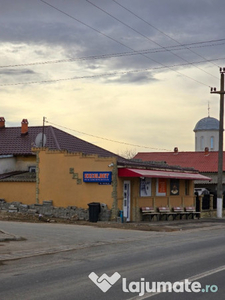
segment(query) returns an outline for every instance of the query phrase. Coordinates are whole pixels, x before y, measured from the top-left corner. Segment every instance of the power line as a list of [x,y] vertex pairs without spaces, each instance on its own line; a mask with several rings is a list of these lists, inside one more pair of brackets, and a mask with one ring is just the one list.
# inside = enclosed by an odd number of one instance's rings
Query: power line
[[[113,58],[131,56],[142,54],[160,53],[161,52],[168,51],[172,50],[177,51],[183,50],[183,46],[184,47],[188,45],[191,48],[195,48],[210,47],[214,46],[223,45],[225,44],[225,39],[220,39],[218,40],[214,40],[198,42],[173,46],[164,47],[164,49],[162,48],[158,48],[139,50],[135,52],[134,51],[130,52],[123,52],[107,54],[97,55],[88,56],[73,58],[66,59],[50,60],[44,61],[34,62],[19,64],[4,65],[0,66],[0,70],[2,68],[7,68],[20,67],[38,65],[53,64],[69,62],[78,61],[85,61],[85,60]],[[209,63],[210,60],[205,61]],[[217,45],[216,42],[220,42]],[[197,63],[199,62],[195,62],[195,64]],[[212,44],[207,44],[210,43]],[[217,60],[219,59],[214,59]],[[188,63],[191,64],[193,63]]]
[[[111,0],[115,3],[126,10],[127,11],[131,13],[133,15],[147,24],[151,27],[167,37],[174,41],[180,45],[181,45],[181,43],[161,30],[154,26],[150,23],[144,19],[139,16],[135,13],[121,4],[115,0]],[[206,59],[206,58],[194,51],[189,49],[189,47],[186,47],[186,49],[190,51],[200,57],[204,59],[205,61]],[[214,64],[212,65],[214,65],[218,67],[219,67],[218,65]]]
[[[91,75],[80,76],[67,78],[51,79],[50,80],[36,81],[25,82],[11,83],[0,84],[0,86],[8,86],[25,85],[36,84],[47,83],[51,83],[63,81],[67,81],[74,80],[83,79],[98,78],[112,76],[119,75],[123,75],[127,74],[132,73],[149,72],[148,71],[163,69],[164,67],[162,66],[160,67],[148,68],[144,69],[132,70],[128,71],[116,72],[106,73]],[[187,75],[184,76],[189,78],[189,79],[194,81],[202,85],[209,87],[212,87],[208,85],[191,77]],[[189,63],[182,63],[184,64],[174,65],[169,67],[169,69],[176,68],[176,67],[185,66],[189,65]],[[217,60],[224,60],[225,58],[217,58],[219,59],[214,59]],[[202,62],[195,62],[197,63],[201,63],[205,61],[200,61]],[[213,60],[208,60],[209,62]],[[179,72],[175,72],[178,73],[179,75]]]
[[[128,46],[113,38],[105,34],[91,26],[81,21],[76,18],[65,12],[60,9],[59,9],[54,6],[43,0],[38,0],[53,8],[54,9],[80,23],[85,26],[86,26],[91,29],[98,33],[123,46],[135,52],[137,52],[137,51]],[[202,83],[197,80],[196,80],[189,76],[175,70],[147,56],[143,54],[140,54],[144,57],[159,64],[165,68],[168,68],[182,76],[195,81],[206,86],[209,86],[207,85]]]
[[60,125],[50,122],[46,120],[46,123],[48,123],[55,126],[68,130],[75,132],[92,137],[100,139],[107,141],[116,143],[130,146],[135,147],[150,149],[157,150],[171,151],[172,150],[165,149],[155,148],[147,146],[146,146],[135,144],[124,142],[119,141],[98,136],[91,134],[90,134],[73,129]]
[[[151,42],[152,42],[157,45],[163,48],[164,50],[164,47],[158,43],[151,39],[147,36],[143,34],[139,31],[135,29],[129,25],[119,19],[106,11],[100,7],[89,0],[85,0],[93,6],[106,14],[120,23],[137,33]],[[209,75],[218,79],[219,78],[213,75],[214,74],[209,73],[202,69],[198,67],[193,63],[191,63],[192,65],[203,72]],[[179,54],[174,53],[170,50],[167,50],[175,56],[181,59],[186,62],[190,62],[178,55]]]
[[78,19],[63,11],[43,0],[38,0],[40,1],[56,10],[61,13],[76,21],[98,33],[121,45],[132,50],[136,52],[135,50],[129,47],[115,39],[107,35],[91,26],[82,21],[81,21]]

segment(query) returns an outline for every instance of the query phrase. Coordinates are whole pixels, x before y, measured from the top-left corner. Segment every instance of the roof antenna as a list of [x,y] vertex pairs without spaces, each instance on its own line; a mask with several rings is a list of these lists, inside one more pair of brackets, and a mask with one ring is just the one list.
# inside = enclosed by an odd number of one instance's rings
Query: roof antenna
[[210,117],[210,102],[208,100],[208,117]]

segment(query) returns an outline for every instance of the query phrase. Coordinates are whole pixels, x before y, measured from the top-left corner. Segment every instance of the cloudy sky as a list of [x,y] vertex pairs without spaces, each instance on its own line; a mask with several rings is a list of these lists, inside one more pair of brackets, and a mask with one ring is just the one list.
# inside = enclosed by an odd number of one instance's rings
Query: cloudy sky
[[219,88],[220,82],[219,67],[225,67],[225,20],[224,16],[225,0],[87,0],[0,0],[0,43],[1,47],[0,64],[0,84],[1,104],[0,115],[5,117],[7,126],[19,126],[22,119],[27,118],[30,126],[42,125],[43,116],[47,117],[48,125],[53,125],[74,135],[111,151],[121,154],[128,151],[172,151],[175,146],[181,151],[194,151],[194,136],[193,129],[198,120],[208,116],[208,102],[210,106],[210,117],[219,118],[219,96],[210,94],[210,86]]

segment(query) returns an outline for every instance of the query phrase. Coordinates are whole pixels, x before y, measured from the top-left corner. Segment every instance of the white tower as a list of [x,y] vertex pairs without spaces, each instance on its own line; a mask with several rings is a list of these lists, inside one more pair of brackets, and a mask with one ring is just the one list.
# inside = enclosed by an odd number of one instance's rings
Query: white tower
[[195,151],[204,151],[206,147],[207,147],[209,151],[218,151],[219,145],[219,121],[215,118],[208,116],[198,121],[193,131],[195,132]]

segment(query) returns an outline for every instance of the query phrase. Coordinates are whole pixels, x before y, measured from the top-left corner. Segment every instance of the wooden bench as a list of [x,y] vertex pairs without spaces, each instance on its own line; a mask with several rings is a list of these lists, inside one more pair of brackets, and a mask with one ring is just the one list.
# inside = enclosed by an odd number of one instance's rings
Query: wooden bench
[[185,214],[186,220],[188,215],[187,212],[185,212],[183,207],[179,206],[175,206],[177,207],[173,207],[173,210],[176,214],[175,218],[177,216],[179,216],[179,219],[183,219],[182,218]]
[[155,216],[156,216],[158,221],[159,219],[159,217],[160,213],[156,212],[154,208],[155,207],[141,207],[142,219],[143,221],[146,215],[147,217],[148,215],[150,222],[154,217]]
[[176,215],[176,214],[177,213],[171,212],[169,207],[158,207],[158,210],[160,214],[159,219],[161,220],[164,215],[166,218],[167,221],[170,215],[171,216],[173,217],[173,221]]
[[200,212],[196,212],[196,211],[195,207],[191,206],[189,206],[184,208],[182,207],[173,207],[173,211],[178,215],[181,220],[184,215],[186,219],[189,219],[190,215],[193,220],[195,215],[199,220],[200,216]]
[[154,207],[142,207],[140,208],[142,216],[142,220],[144,220],[144,219],[147,215],[150,221],[156,216],[157,220],[157,221],[162,220],[162,219],[164,215],[167,221],[168,219],[171,215],[174,221],[178,215],[180,220],[181,219],[182,219],[184,215],[186,219],[189,219],[190,215],[193,220],[195,216],[199,219],[201,214],[200,212],[196,212],[196,211],[195,207],[191,206],[189,206],[184,208],[181,206],[177,206],[179,207],[173,207],[172,212],[169,207],[158,207],[158,212],[157,210],[156,212]]
[[185,211],[187,215],[186,219],[187,218],[188,219],[190,215],[193,220],[195,215],[198,219],[199,219],[201,215],[201,214],[200,212],[196,212],[196,210],[194,206],[187,206],[189,207],[185,207]]

